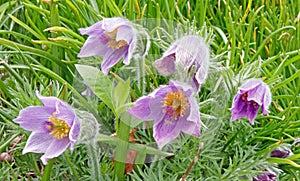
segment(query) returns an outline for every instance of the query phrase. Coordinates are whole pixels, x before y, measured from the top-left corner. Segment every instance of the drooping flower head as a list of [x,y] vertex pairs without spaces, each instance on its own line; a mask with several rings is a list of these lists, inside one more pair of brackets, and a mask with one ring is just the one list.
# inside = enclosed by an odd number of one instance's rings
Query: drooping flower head
[[165,145],[173,140],[178,137],[181,131],[187,134],[192,135],[198,137],[200,136],[200,127],[201,125],[199,108],[195,99],[193,96],[193,89],[191,86],[181,82],[171,80],[169,85],[165,85],[158,88],[154,91],[148,95],[140,98],[136,101],[133,107],[127,109],[127,112],[136,117],[142,120],[147,121],[154,120],[153,136],[157,143],[159,148],[161,148]]
[[250,79],[246,82],[240,87],[239,88],[238,92],[235,96],[233,100],[231,111],[232,113],[231,120],[233,121],[240,118],[247,117],[250,123],[254,125],[254,120],[260,107],[262,108],[262,113],[264,114],[268,114],[269,110],[268,109],[271,103],[271,93],[268,85],[263,82],[262,80],[256,79]]
[[275,149],[271,151],[269,156],[272,157],[281,158],[285,158],[293,154],[290,149],[277,149],[279,148]]
[[261,175],[256,176],[258,177],[253,178],[253,181],[276,181],[276,174],[270,171],[265,170],[263,174]]
[[82,29],[80,29],[80,33],[84,35],[89,35],[89,36],[77,57],[99,56],[103,56],[103,60],[101,64],[101,68],[102,72],[106,75],[108,74],[108,70],[113,66],[118,63],[121,58],[124,57],[123,63],[127,65],[130,63],[130,59],[132,58],[135,47],[135,34],[134,29],[130,21],[123,18],[116,17],[112,18],[105,18],[101,21],[96,23],[90,27]]
[[[163,57],[155,61],[153,65],[161,75],[168,76],[175,74],[175,76],[180,77],[181,81],[190,82],[197,91],[199,90],[201,84],[205,83],[207,77],[209,65],[209,60],[210,54],[208,45],[205,42],[201,37],[193,35],[189,35],[181,38],[174,42],[163,55]],[[184,80],[187,78],[189,80]]]
[[66,103],[62,101],[55,97],[45,97],[41,96],[37,91],[36,94],[39,99],[45,106],[30,106],[21,110],[18,117],[13,122],[19,123],[22,128],[32,132],[28,139],[25,147],[23,150],[23,154],[30,152],[41,153],[45,154],[40,158],[44,164],[47,164],[47,160],[61,155],[69,146],[72,150],[74,148],[74,144],[77,140],[80,130],[80,125],[79,121],[76,116],[74,110]]

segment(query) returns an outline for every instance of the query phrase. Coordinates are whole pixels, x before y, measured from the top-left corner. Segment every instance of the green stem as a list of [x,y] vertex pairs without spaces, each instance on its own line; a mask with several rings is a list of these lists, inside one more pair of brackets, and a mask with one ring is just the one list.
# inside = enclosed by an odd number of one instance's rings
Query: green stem
[[144,64],[145,60],[144,62],[144,57],[142,56],[138,58],[137,57],[137,61],[136,59],[138,65],[137,70],[137,76],[138,84],[140,91],[141,95],[145,94],[144,93],[144,77],[145,71]]
[[101,176],[100,169],[99,160],[96,150],[96,145],[95,141],[90,142],[92,143],[87,144],[88,149],[89,159],[91,166],[92,171],[91,176],[91,180],[93,181],[97,181],[101,180]]
[[117,180],[121,181],[125,179],[124,174],[126,164],[126,160],[128,145],[129,144],[128,142],[130,130],[130,126],[123,121],[121,119],[119,122],[119,127],[117,135],[118,140],[117,138],[116,153],[115,163],[114,176],[115,178],[112,180],[115,180],[116,178],[117,177]]
[[46,164],[45,168],[41,181],[49,181],[50,179],[50,177],[51,173],[54,160],[55,159],[49,159],[47,165]]

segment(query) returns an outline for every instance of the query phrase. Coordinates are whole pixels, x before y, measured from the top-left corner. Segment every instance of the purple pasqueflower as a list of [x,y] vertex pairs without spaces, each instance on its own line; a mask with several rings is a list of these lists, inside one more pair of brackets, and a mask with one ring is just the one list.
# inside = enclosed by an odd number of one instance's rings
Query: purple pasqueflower
[[101,21],[98,22],[87,28],[84,28],[79,30],[82,35],[89,35],[89,36],[78,55],[78,57],[99,56],[104,56],[103,60],[101,64],[101,68],[102,72],[106,75],[108,74],[108,70],[113,66],[118,63],[121,58],[124,57],[123,63],[127,65],[130,63],[130,59],[132,58],[135,45],[134,41],[135,35],[133,27],[130,21],[123,18],[116,17],[112,18],[105,18]]
[[286,158],[287,157],[291,154],[293,153],[288,149],[275,149],[270,152],[270,157],[282,158]]
[[[194,35],[189,35],[181,38],[176,41],[168,48],[166,52],[164,52],[163,57],[155,61],[153,65],[161,75],[168,76],[175,74],[179,74],[179,77],[189,77],[188,83],[189,81],[198,92],[200,85],[204,83],[207,77],[209,65],[209,60],[210,54],[209,47],[201,37]],[[185,73],[187,75],[181,75]]]
[[269,110],[268,109],[271,103],[271,93],[268,85],[263,82],[262,80],[256,79],[250,79],[246,82],[240,87],[239,88],[238,92],[235,96],[233,100],[231,111],[232,113],[231,120],[233,121],[240,118],[247,117],[250,123],[254,125],[254,120],[258,111],[261,106],[262,110],[263,115],[264,114],[268,114]]
[[199,108],[195,99],[193,96],[193,89],[190,85],[177,81],[173,81],[171,79],[169,85],[161,86],[148,95],[140,98],[135,102],[134,106],[126,110],[128,113],[140,119],[145,121],[154,120],[153,136],[158,145],[160,149],[166,144],[178,137],[181,131],[188,134],[198,137],[200,136],[200,128],[201,124]]
[[272,172],[268,171],[265,170],[263,174],[258,176],[254,178],[253,177],[253,181],[276,181],[276,174]]
[[49,159],[56,157],[60,155],[70,146],[71,150],[74,148],[74,144],[77,140],[80,130],[80,124],[78,119],[76,116],[74,111],[71,106],[55,97],[45,97],[41,96],[37,91],[36,94],[39,99],[45,106],[30,106],[21,110],[18,117],[13,122],[19,123],[22,128],[32,132],[28,139],[25,147],[23,150],[23,154],[30,152],[41,153],[45,154],[40,158],[45,165]]

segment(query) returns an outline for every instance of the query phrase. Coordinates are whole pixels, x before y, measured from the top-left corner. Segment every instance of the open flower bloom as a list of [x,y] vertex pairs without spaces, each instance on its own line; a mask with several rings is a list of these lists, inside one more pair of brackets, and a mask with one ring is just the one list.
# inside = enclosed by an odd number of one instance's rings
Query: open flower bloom
[[249,79],[247,82],[240,87],[239,88],[238,92],[235,96],[233,101],[231,110],[232,114],[231,119],[233,121],[240,118],[247,117],[250,123],[254,125],[254,120],[260,107],[262,108],[262,113],[264,114],[268,114],[269,110],[268,109],[271,103],[271,93],[269,88],[267,84],[266,84],[262,81],[258,79]]
[[77,57],[99,56],[103,56],[103,60],[101,64],[101,68],[102,72],[106,75],[108,74],[108,70],[113,66],[118,63],[121,58],[124,57],[123,63],[127,65],[129,64],[132,57],[133,52],[135,44],[134,43],[135,34],[131,22],[122,18],[117,17],[113,18],[105,18],[101,21],[96,23],[90,27],[86,28],[80,29],[80,33],[84,35],[89,35],[89,36]]
[[185,83],[180,82],[171,80],[169,85],[165,85],[158,88],[154,91],[148,95],[140,98],[136,101],[133,107],[127,109],[127,112],[136,117],[140,119],[145,121],[154,120],[153,136],[157,143],[160,149],[166,144],[178,137],[181,131],[187,134],[192,135],[198,137],[200,136],[200,127],[201,125],[199,108],[195,99],[192,94],[193,94],[193,88]]
[[43,97],[37,92],[36,94],[39,99],[45,106],[30,106],[21,110],[18,117],[13,122],[19,123],[22,128],[29,131],[33,131],[29,137],[25,147],[23,150],[23,154],[30,152],[41,153],[45,154],[40,158],[44,164],[47,164],[48,159],[56,157],[60,155],[70,146],[72,150],[76,141],[79,135],[80,129],[80,125],[79,121],[76,116],[74,110],[66,103],[62,101],[55,97]]
[[193,35],[189,35],[181,38],[174,42],[163,55],[163,57],[155,61],[153,65],[161,75],[168,76],[175,74],[179,74],[178,77],[188,77],[189,80],[182,80],[185,81],[190,82],[197,91],[199,90],[201,84],[205,83],[207,77],[209,65],[209,60],[210,54],[208,45],[205,42],[201,37]]

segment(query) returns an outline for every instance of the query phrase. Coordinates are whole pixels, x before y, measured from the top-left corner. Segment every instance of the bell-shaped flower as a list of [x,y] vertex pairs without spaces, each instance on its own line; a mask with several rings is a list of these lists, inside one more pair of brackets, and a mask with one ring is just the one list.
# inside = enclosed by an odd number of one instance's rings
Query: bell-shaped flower
[[210,53],[209,48],[205,41],[201,37],[194,35],[188,35],[179,39],[172,44],[163,55],[162,57],[154,62],[153,65],[161,75],[165,76],[169,76],[175,73],[176,80],[180,80],[185,82],[189,82],[198,92],[201,84],[205,83],[207,76],[209,67],[209,63]]
[[247,117],[250,123],[254,125],[254,120],[260,107],[262,108],[262,113],[264,114],[268,114],[269,110],[268,109],[271,103],[271,93],[268,85],[263,82],[262,80],[256,79],[250,79],[246,82],[240,88],[239,86],[238,92],[235,96],[233,100],[231,111],[232,113],[231,120],[233,121],[240,118]]
[[135,47],[135,32],[131,22],[123,18],[116,17],[112,18],[104,18],[102,21],[98,22],[91,26],[87,28],[80,29],[80,33],[83,35],[89,35],[89,36],[77,57],[99,56],[103,56],[103,60],[101,64],[101,68],[102,72],[106,75],[108,74],[108,70],[116,64],[117,64],[120,59],[124,57],[123,63],[127,65],[130,63],[130,59],[132,58]]
[[265,170],[263,174],[255,177],[254,179],[253,177],[253,181],[276,181],[276,176],[277,178],[276,174],[270,171]]
[[55,97],[45,97],[41,96],[37,91],[36,94],[39,99],[45,106],[30,106],[21,110],[18,117],[13,122],[19,123],[22,128],[32,132],[28,139],[25,147],[23,150],[23,154],[30,152],[41,153],[45,154],[40,158],[45,165],[49,159],[60,156],[69,146],[71,150],[74,148],[74,144],[77,140],[80,132],[80,125],[79,121],[76,116],[74,111],[71,106]]
[[160,149],[165,145],[173,140],[178,137],[181,131],[187,134],[192,135],[198,137],[200,136],[200,128],[201,124],[199,108],[195,99],[193,96],[193,89],[191,86],[181,82],[171,80],[169,85],[161,86],[148,95],[140,98],[136,101],[133,107],[127,109],[127,112],[136,117],[142,120],[147,121],[154,120],[153,136],[158,145]]
[[291,155],[293,154],[291,150],[287,148],[281,149],[283,148],[277,148],[271,151],[269,156],[271,157],[282,158],[286,158]]

